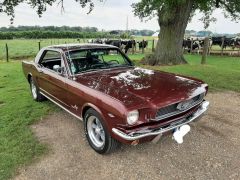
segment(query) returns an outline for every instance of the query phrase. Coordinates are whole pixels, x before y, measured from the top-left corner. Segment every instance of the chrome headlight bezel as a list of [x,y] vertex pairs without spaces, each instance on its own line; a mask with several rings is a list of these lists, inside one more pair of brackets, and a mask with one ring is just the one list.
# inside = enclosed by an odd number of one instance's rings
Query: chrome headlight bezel
[[139,111],[137,110],[132,110],[134,111],[130,111],[127,115],[127,122],[129,125],[133,125],[138,121],[139,117]]

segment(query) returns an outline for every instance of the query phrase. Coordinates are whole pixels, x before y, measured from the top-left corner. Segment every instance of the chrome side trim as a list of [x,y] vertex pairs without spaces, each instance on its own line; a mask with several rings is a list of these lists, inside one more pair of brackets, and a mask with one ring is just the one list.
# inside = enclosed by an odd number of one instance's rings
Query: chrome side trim
[[157,135],[162,134],[168,131],[172,130],[181,126],[185,124],[187,124],[199,118],[207,111],[209,106],[209,102],[208,101],[204,101],[196,112],[192,114],[192,116],[184,122],[179,124],[174,124],[169,126],[165,128],[161,128],[153,130],[151,130],[143,132],[140,131],[129,134],[127,134],[123,132],[118,129],[114,128],[112,128],[112,132],[122,138],[126,140],[132,141],[149,136]]
[[[66,106],[69,106],[65,103],[49,93],[43,89],[45,89],[39,88],[40,89],[40,92],[46,93],[45,94],[48,94],[47,96],[50,98],[49,96],[51,96],[56,99],[60,102]],[[49,96],[48,96],[49,95]],[[56,102],[56,101],[55,102]]]
[[83,119],[75,114],[71,112],[67,109],[58,103],[48,96],[42,92],[40,90],[40,94],[41,94],[51,101],[64,110],[73,116],[82,121],[83,121]]

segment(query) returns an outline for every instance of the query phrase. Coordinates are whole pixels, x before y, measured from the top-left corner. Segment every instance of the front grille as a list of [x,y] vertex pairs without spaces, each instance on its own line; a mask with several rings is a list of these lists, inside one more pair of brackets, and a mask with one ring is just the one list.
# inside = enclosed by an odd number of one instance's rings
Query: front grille
[[174,104],[161,108],[157,111],[156,118],[158,120],[159,120],[173,116],[184,112],[192,108],[197,105],[201,102],[202,102],[204,97],[204,93],[202,94],[201,94],[192,98],[192,99],[185,101]]

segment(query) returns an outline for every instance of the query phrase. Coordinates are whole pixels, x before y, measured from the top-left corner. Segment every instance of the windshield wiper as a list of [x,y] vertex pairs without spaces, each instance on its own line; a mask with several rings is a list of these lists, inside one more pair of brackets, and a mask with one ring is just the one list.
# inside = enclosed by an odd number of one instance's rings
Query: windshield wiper
[[78,73],[76,74],[81,74],[87,72],[95,71],[99,69],[87,69],[89,70],[81,71]]
[[109,66],[114,68],[117,67],[132,67],[132,65],[123,64],[121,65]]

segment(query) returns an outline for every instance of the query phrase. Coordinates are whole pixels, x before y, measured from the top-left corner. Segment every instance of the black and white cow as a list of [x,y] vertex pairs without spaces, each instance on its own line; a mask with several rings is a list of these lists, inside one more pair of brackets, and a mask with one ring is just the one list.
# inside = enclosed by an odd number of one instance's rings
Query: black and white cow
[[198,49],[199,51],[201,49],[204,43],[205,42],[201,40],[200,42],[200,40],[196,40],[184,39],[183,42],[183,48],[188,50],[189,54],[191,50],[191,42],[192,44],[192,50]]
[[[232,38],[228,38],[224,37],[212,37],[211,40],[212,38],[212,45],[219,45],[221,48],[222,44],[223,43],[223,49],[224,48],[225,50],[227,46],[232,47],[233,46],[233,42],[234,42]],[[223,39],[224,38],[224,44],[223,41]]]
[[106,44],[118,47],[119,49],[121,46],[121,40],[115,39],[107,39],[106,41],[105,39],[105,44]]
[[126,54],[127,52],[128,54],[128,50],[132,48],[135,48],[136,46],[136,41],[134,40],[122,40],[121,43],[121,49],[124,49]]
[[88,40],[88,43],[94,43],[99,44],[103,44],[105,42],[101,39],[92,39]]
[[143,41],[136,42],[139,44],[139,50],[143,48],[145,49],[148,45],[148,41],[143,40]]
[[232,48],[235,49],[236,48],[240,48],[240,37],[236,37],[232,39]]
[[136,41],[134,40],[122,40],[112,39],[114,40],[108,39],[110,40],[106,40],[105,43],[106,44],[115,46],[121,49],[122,51],[123,49],[125,53],[128,53],[128,51],[130,48],[134,48],[136,45]]

